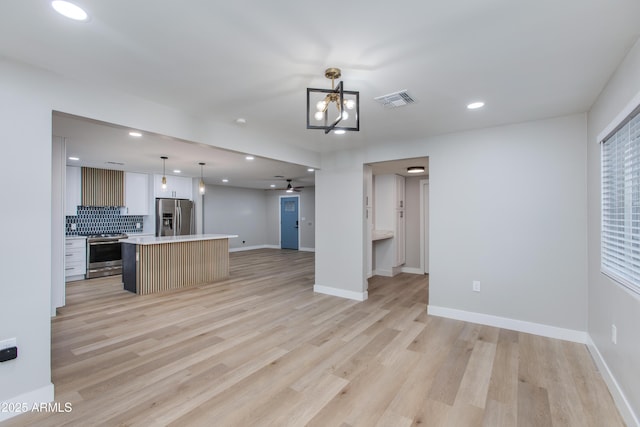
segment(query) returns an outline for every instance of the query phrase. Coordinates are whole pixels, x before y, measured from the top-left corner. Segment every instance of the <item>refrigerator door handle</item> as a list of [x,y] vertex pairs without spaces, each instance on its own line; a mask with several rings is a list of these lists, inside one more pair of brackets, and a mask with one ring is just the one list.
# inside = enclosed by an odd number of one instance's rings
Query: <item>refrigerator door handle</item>
[[182,227],[182,213],[179,205],[177,206],[176,207],[177,225],[174,229],[174,235],[180,235],[181,233],[180,231]]

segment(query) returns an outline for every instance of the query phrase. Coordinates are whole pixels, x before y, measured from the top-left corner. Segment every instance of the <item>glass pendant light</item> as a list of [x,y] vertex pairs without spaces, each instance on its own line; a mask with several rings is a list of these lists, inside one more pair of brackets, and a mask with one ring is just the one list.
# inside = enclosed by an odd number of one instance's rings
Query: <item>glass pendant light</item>
[[169,158],[165,156],[161,156],[161,158],[163,162],[163,174],[161,182],[162,186],[161,185],[162,190],[166,190],[167,188],[167,181],[165,173],[165,161]]
[[202,162],[199,163],[199,164],[201,168],[201,175],[199,185],[199,191],[201,195],[204,195],[206,190],[205,188],[205,184],[203,180],[203,166],[206,164]]

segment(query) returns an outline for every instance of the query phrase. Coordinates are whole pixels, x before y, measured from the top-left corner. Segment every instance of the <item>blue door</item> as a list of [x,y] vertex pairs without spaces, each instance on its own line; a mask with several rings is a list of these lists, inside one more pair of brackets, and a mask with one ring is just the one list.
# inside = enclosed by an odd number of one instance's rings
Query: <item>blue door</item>
[[298,197],[282,197],[280,200],[281,224],[281,249],[298,249]]

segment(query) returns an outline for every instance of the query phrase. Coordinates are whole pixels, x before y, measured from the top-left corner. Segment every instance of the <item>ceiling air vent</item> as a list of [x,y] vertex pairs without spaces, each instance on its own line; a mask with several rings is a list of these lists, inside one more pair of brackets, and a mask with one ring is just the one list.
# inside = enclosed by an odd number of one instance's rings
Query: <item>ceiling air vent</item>
[[403,106],[417,102],[407,93],[407,90],[402,90],[396,92],[374,98],[378,102],[386,108],[394,108]]

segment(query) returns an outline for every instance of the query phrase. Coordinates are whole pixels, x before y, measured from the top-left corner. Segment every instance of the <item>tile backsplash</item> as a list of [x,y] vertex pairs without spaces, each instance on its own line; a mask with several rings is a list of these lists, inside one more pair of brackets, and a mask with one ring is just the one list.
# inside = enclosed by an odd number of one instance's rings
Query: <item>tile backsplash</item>
[[[101,233],[101,232],[110,233],[123,232],[129,234],[138,233],[142,233],[143,215],[121,215],[121,211],[119,207],[100,207],[78,206],[77,211],[78,215],[66,216],[66,235],[81,235]],[[76,229],[72,231],[72,224],[76,224]],[[141,228],[135,227],[138,222]]]

